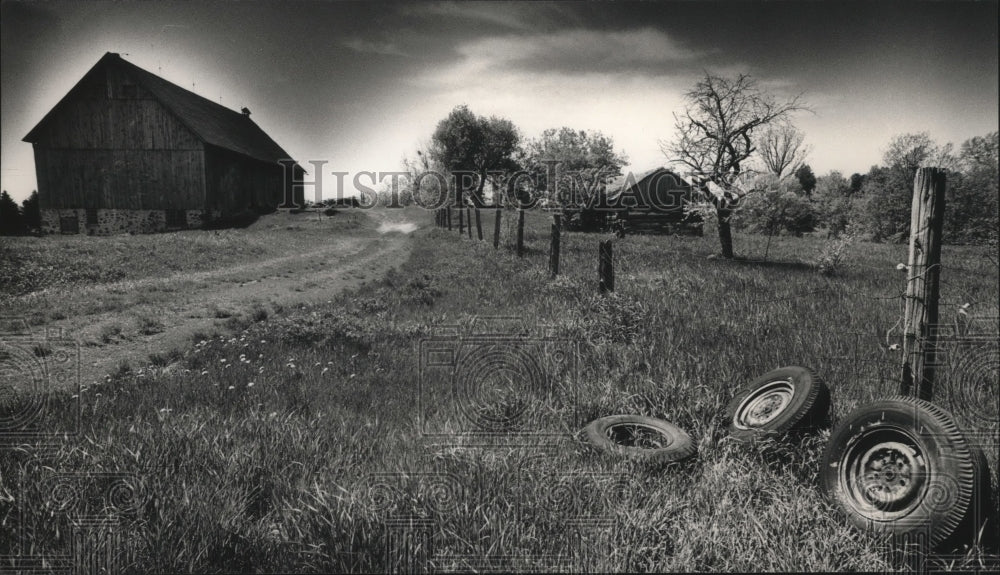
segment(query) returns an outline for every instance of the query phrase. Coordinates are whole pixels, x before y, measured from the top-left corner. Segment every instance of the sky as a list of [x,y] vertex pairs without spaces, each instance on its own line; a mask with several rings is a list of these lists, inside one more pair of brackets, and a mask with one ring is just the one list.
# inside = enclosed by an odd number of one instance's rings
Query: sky
[[939,143],[960,142],[998,130],[998,2],[816,2],[764,1],[393,3],[222,1],[191,2],[4,2],[0,16],[0,186],[20,201],[36,187],[32,147],[21,139],[107,51],[120,53],[126,60],[232,109],[250,108],[253,120],[314,175],[310,160],[323,161],[324,197],[337,193],[333,171],[348,172],[344,194],[353,195],[352,177],[360,171],[386,172],[400,169],[403,160],[426,146],[437,123],[457,105],[466,104],[475,114],[509,117],[527,139],[561,126],[604,132],[629,159],[629,169],[638,172],[669,163],[659,145],[674,135],[674,114],[683,110],[683,96],[703,74],[750,74],[779,99],[801,93],[811,109],[793,118],[812,150],[807,160],[816,174],[865,172],[877,163],[893,135],[925,131]]

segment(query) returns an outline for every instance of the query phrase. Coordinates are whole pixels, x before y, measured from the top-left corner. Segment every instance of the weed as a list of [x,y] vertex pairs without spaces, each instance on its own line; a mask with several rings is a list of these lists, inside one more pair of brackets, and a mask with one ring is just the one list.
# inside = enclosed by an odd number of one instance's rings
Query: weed
[[137,319],[139,333],[143,335],[152,335],[160,333],[164,330],[164,326],[161,321],[151,316],[145,315],[140,315]]
[[102,343],[108,344],[117,340],[122,334],[122,327],[115,323],[103,325],[99,333],[99,338]]

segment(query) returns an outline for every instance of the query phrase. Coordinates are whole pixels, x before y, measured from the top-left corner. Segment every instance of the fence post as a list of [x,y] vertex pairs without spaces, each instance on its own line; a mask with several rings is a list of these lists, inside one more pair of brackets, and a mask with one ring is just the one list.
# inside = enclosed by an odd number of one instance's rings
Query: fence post
[[549,265],[551,277],[554,278],[558,276],[559,272],[560,244],[560,237],[561,217],[558,213],[553,216],[553,222],[551,226],[550,245],[550,252]]
[[599,290],[601,294],[615,291],[614,290],[613,249],[611,240],[607,240],[599,243]]
[[524,209],[520,206],[518,209],[517,234],[517,257],[523,257],[524,253]]
[[911,210],[910,235],[903,333],[903,369],[901,391],[902,395],[910,395],[916,392],[917,398],[932,400],[935,375],[941,245],[946,184],[946,171],[938,168],[921,168],[916,172]]
[[483,230],[482,226],[480,208],[477,206],[475,209],[475,217],[477,232],[478,240],[481,242],[483,239]]
[[460,235],[464,234],[465,230],[464,221],[464,209],[460,207],[458,208],[459,228],[458,230]]
[[493,240],[493,245],[495,249],[499,249],[502,212],[502,207],[498,205],[494,208],[496,212],[495,215],[494,233]]
[[452,209],[449,205],[446,209],[446,217],[447,227],[448,231],[452,231],[453,228],[452,223]]
[[472,237],[472,212],[470,207],[466,207],[466,211],[467,229],[467,233],[470,240]]

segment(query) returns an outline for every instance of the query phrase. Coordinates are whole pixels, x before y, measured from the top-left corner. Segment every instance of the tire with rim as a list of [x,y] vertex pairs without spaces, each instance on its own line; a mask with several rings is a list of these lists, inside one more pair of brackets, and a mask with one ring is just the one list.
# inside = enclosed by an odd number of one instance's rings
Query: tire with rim
[[911,397],[897,396],[862,407],[849,414],[835,429],[823,454],[820,482],[823,491],[846,515],[849,521],[858,528],[907,537],[912,541],[922,540],[931,548],[936,548],[966,525],[989,488],[982,485],[989,481],[988,472],[976,450],[970,447],[949,413],[932,403]]
[[782,435],[789,432],[814,428],[823,424],[827,419],[831,402],[829,388],[811,369],[797,366],[787,366],[769,372],[757,378],[740,390],[728,404],[726,412],[730,435],[738,440],[746,441],[761,437]]
[[696,448],[690,437],[685,431],[673,424],[663,420],[644,416],[632,415],[614,415],[598,419],[587,425],[584,431],[587,442],[604,452],[650,463],[669,463],[681,461],[695,455]]

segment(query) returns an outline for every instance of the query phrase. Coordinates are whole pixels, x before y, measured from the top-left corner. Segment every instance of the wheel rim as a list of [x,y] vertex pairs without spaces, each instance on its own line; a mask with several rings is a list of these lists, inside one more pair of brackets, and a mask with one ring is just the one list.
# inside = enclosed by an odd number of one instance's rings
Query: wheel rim
[[762,427],[777,418],[790,403],[794,393],[794,387],[790,380],[777,380],[768,383],[756,390],[741,402],[735,412],[733,420],[734,425],[740,429],[750,429]]
[[909,514],[917,507],[926,491],[928,477],[932,471],[920,444],[912,434],[903,429],[891,428],[879,428],[861,436],[845,453],[841,460],[841,483],[849,498],[850,505],[859,513],[869,519],[877,521],[890,521]]
[[668,434],[652,426],[638,423],[623,423],[609,426],[606,430],[607,437],[615,444],[625,447],[639,449],[663,449],[668,447],[675,441]]

